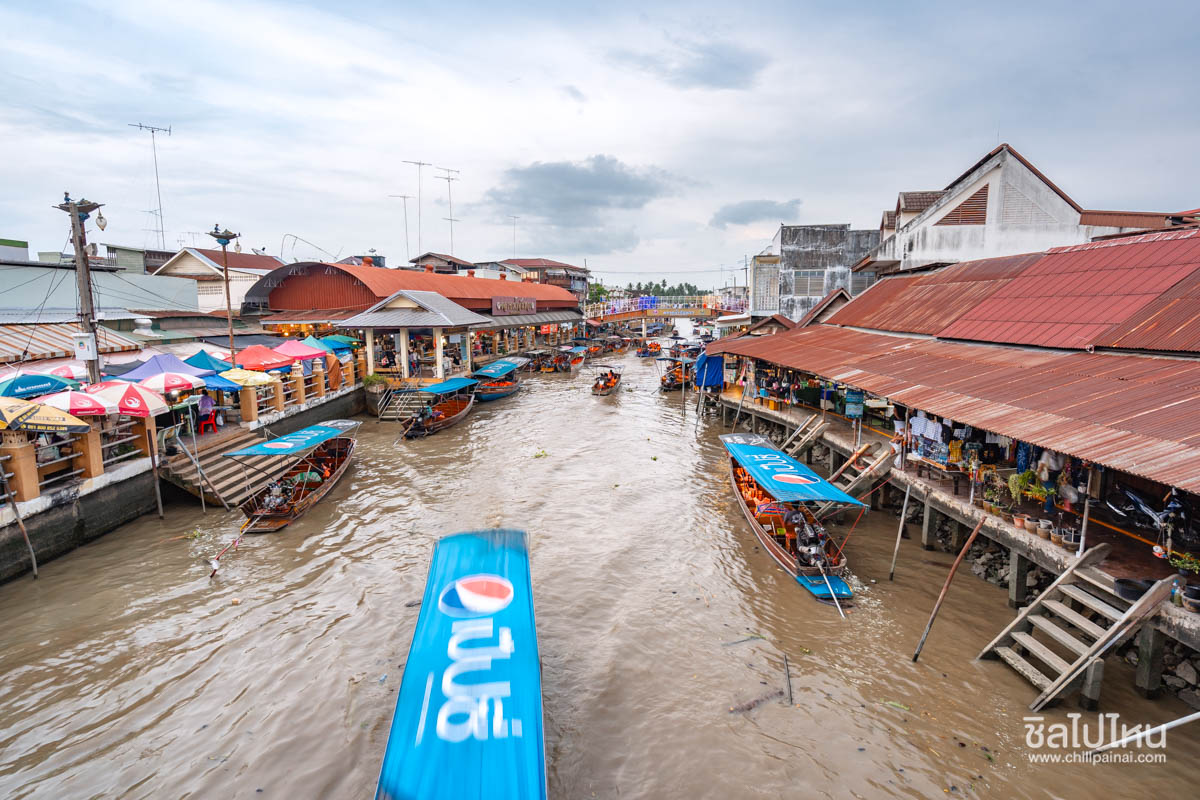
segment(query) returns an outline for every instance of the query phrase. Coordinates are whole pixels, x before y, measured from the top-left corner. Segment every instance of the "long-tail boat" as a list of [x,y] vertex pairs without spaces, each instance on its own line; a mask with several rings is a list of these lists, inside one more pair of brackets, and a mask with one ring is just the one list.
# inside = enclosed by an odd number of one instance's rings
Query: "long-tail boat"
[[515,373],[529,362],[528,358],[513,356],[496,360],[473,373],[473,377],[480,381],[475,390],[475,395],[478,400],[486,402],[510,396],[521,389],[521,380]]
[[435,547],[392,718],[375,795],[377,800],[488,798],[499,800],[543,800],[547,797],[540,663],[531,586],[530,563],[525,533],[517,530],[488,530],[444,536]]
[[843,578],[847,568],[846,556],[836,546],[814,514],[811,506],[828,503],[861,507],[865,505],[823,479],[810,469],[776,448],[767,437],[756,434],[726,434],[719,436],[729,455],[729,473],[735,496],[761,546],[803,587],[819,599],[849,598],[853,594]]
[[552,351],[544,349],[532,349],[524,352],[524,356],[528,359],[528,363],[519,371],[530,373],[535,373],[540,372],[546,361],[553,356]]
[[643,358],[656,358],[662,354],[662,347],[660,343],[652,341],[648,341],[636,350],[636,356]]
[[596,365],[596,368],[601,371],[594,382],[591,390],[593,395],[602,396],[610,395],[616,391],[621,381],[621,372],[615,367],[611,365]]
[[660,379],[660,391],[678,391],[685,388],[692,382],[694,360],[686,357],[665,356],[657,358],[657,361],[670,363],[665,372]]
[[450,427],[466,418],[474,404],[476,398],[473,389],[479,381],[459,377],[415,390],[428,399],[425,403],[417,405],[412,415],[403,421],[406,426],[404,433],[405,438],[414,438],[429,435]]
[[247,470],[262,473],[264,460],[288,456],[294,457],[295,461],[285,472],[242,502],[239,509],[248,517],[242,531],[251,534],[268,533],[283,529],[321,500],[338,482],[351,462],[356,443],[354,436],[360,423],[352,420],[332,420],[222,454],[237,461]]

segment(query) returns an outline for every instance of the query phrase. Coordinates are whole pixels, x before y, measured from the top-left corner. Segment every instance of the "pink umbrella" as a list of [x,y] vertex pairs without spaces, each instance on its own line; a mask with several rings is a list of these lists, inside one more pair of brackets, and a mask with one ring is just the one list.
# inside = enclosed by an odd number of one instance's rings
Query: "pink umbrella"
[[153,375],[138,382],[138,384],[161,394],[174,391],[188,391],[201,388],[205,385],[203,379],[188,374],[173,372],[164,372],[157,375]]
[[114,380],[91,385],[85,389],[88,394],[97,396],[116,405],[118,413],[129,416],[143,417],[154,416],[165,412],[169,409],[163,398],[157,393],[137,384]]
[[67,390],[35,398],[33,402],[54,407],[75,416],[88,415],[104,415],[117,413],[118,409],[116,405],[100,396],[72,390]]

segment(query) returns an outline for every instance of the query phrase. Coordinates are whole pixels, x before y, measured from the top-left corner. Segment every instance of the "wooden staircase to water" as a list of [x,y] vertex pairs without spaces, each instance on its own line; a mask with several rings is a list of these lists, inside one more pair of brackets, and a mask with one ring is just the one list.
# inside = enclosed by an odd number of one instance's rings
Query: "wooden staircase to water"
[[[870,442],[860,446],[856,451],[852,453],[845,463],[831,474],[827,480],[838,489],[853,497],[860,497],[869,493],[869,489],[877,476],[888,471],[895,457],[890,447],[878,442]],[[820,517],[838,504],[827,503],[818,507],[816,514]]]
[[179,451],[164,462],[160,477],[198,497],[203,496],[205,502],[234,509],[257,491],[282,475],[295,459],[288,456],[252,459],[253,469],[235,459],[223,457],[223,454],[252,445],[265,439],[262,434],[239,428],[228,428],[219,433],[197,438],[194,444],[190,437],[176,441],[175,445]]
[[1075,559],[1068,568],[981,651],[978,658],[1000,658],[1041,692],[1028,708],[1039,711],[1069,691],[1080,690],[1082,706],[1092,711],[1098,706],[1105,654],[1114,651],[1138,630],[1143,622],[1170,596],[1173,578],[1162,579],[1132,605],[1116,595],[1112,578],[1094,567],[1109,554],[1109,544],[1099,544]]

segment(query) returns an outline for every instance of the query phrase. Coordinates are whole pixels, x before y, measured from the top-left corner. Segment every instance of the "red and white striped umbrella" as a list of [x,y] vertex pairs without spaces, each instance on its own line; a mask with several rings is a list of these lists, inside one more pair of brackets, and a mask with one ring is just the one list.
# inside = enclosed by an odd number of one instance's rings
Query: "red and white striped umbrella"
[[48,371],[47,374],[49,374],[81,381],[87,380],[88,376],[87,368],[82,365],[75,363],[64,363]]
[[98,395],[93,395],[78,391],[67,390],[35,398],[33,402],[53,407],[75,416],[88,415],[104,415],[118,413],[116,404]]
[[160,395],[143,386],[123,381],[114,380],[99,383],[87,387],[86,392],[91,395],[95,395],[116,405],[118,413],[129,416],[142,417],[154,416],[168,411],[168,405]]
[[188,374],[173,372],[164,372],[144,379],[138,382],[138,384],[161,394],[174,391],[189,391],[202,388],[205,386],[203,379]]

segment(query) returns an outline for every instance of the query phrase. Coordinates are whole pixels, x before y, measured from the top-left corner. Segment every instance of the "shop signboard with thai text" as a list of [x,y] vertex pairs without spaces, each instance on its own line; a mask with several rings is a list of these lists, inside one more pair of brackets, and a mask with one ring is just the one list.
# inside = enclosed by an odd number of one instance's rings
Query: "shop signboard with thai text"
[[845,416],[852,419],[861,418],[863,415],[864,393],[860,390],[847,390],[845,397]]
[[492,304],[491,315],[496,316],[523,315],[536,313],[536,302],[535,298],[517,297],[492,297]]

